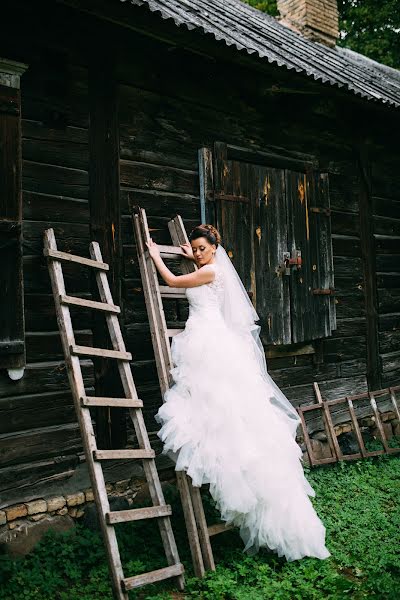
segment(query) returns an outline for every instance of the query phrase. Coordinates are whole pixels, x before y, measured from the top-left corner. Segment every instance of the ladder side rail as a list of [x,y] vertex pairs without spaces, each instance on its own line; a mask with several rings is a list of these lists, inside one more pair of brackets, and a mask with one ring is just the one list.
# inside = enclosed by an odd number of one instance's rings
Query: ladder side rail
[[[81,408],[80,398],[86,396],[79,358],[70,354],[70,348],[75,342],[69,307],[60,303],[60,296],[66,294],[61,262],[57,260],[49,260],[49,270],[54,299],[56,308],[57,318],[69,380],[77,416],[80,427],[84,450],[98,510],[100,524],[108,555],[114,594],[117,600],[128,600],[128,594],[121,590],[121,585],[124,575],[114,527],[107,525],[105,516],[110,510],[109,502],[106,490],[103,471],[100,463],[94,461],[93,454],[97,449],[92,421],[89,408]],[[57,251],[57,247],[53,228],[45,231],[44,240],[45,250]]]
[[[161,296],[154,291],[158,286],[157,274],[151,269],[151,266],[146,258],[146,251],[143,239],[148,239],[145,232],[142,233],[142,226],[143,222],[136,213],[133,220],[137,246],[137,250],[145,300],[149,319],[149,323],[155,357],[158,376],[162,395],[169,389],[170,376],[169,372],[172,365],[172,360],[168,340],[162,331],[165,323],[165,330],[166,325]],[[151,286],[151,279],[156,282]],[[152,262],[151,256],[147,258]]]
[[[169,517],[159,517],[158,523],[163,544],[168,564],[173,565],[180,563],[178,552]],[[153,504],[162,506],[166,505],[158,474],[154,460],[144,459],[143,466]],[[141,409],[130,409],[130,415],[140,447],[147,450],[152,450]],[[126,398],[138,399],[136,388],[129,363],[125,361],[118,361],[118,367]],[[106,314],[106,321],[114,349],[126,351],[124,342],[118,318],[113,314]],[[108,303],[112,304],[112,297],[107,277],[104,272],[97,272],[96,279],[101,300]],[[101,252],[98,244],[94,241],[90,246],[91,257],[101,261]],[[184,584],[184,576],[180,574],[177,578],[178,587],[183,590]]]
[[[145,243],[150,237],[145,210],[141,209],[139,214],[133,215],[133,221],[144,294],[149,320],[151,334],[161,392],[163,397],[170,386],[171,379],[168,373],[172,367],[172,359],[162,299],[156,271],[153,261],[146,250]],[[192,558],[196,576],[203,577],[205,573],[199,537],[186,475],[177,474],[177,483],[181,498]]]
[[159,350],[159,359],[163,360],[167,371],[167,375],[163,382],[162,395],[169,389],[171,382],[170,370],[172,369],[173,364],[164,309],[159,287],[157,270],[152,259],[143,242],[144,240],[148,241],[150,238],[150,234],[145,210],[141,209],[139,215],[139,221],[142,233],[141,239],[142,251],[142,256],[144,259],[144,264],[149,276],[148,280],[150,284],[151,295],[154,299],[155,316],[157,320],[160,340]]
[[[178,214],[175,218],[168,222],[168,226],[171,236],[172,241],[175,246],[180,246],[181,244],[190,243],[181,217]],[[188,259],[182,259],[181,264],[181,270],[183,274],[188,274],[198,269],[194,262]]]
[[[210,540],[209,529],[206,519],[203,505],[201,497],[200,489],[193,486],[189,477],[184,473],[191,496],[191,502],[198,530],[198,538],[201,548],[204,565],[206,569],[215,571],[215,564]],[[169,230],[172,238],[172,243],[177,246],[181,244],[188,243],[189,241],[181,216],[178,215],[168,223]],[[197,267],[194,262],[188,259],[181,260],[181,269],[183,273],[189,273],[195,271]]]

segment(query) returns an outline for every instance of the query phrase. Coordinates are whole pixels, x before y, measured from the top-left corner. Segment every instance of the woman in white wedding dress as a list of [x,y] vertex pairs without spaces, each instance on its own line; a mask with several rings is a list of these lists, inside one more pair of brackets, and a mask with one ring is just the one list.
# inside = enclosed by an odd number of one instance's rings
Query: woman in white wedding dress
[[151,256],[161,276],[169,286],[185,288],[189,304],[189,317],[184,331],[173,338],[172,349],[174,383],[165,395],[163,404],[156,417],[162,425],[159,435],[164,443],[164,451],[175,454],[176,470],[186,470],[195,487],[209,482],[211,493],[223,520],[238,526],[247,551],[254,552],[264,546],[291,560],[311,556],[323,559],[331,555],[325,545],[325,528],[315,511],[308,496],[316,495],[304,475],[301,463],[301,451],[295,439],[299,419],[296,411],[267,373],[265,356],[259,336],[258,317],[236,272],[220,242],[219,232],[211,225],[200,225],[191,232],[189,244],[181,245],[185,255],[196,262],[198,270],[186,275],[176,276],[167,267],[160,256],[157,245],[151,240],[147,245]]

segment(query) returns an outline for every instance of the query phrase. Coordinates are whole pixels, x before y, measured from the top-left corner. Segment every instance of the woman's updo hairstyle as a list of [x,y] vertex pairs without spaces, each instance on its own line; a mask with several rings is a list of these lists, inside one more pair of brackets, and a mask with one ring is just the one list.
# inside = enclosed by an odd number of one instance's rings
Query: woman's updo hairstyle
[[199,238],[204,237],[211,244],[215,244],[217,247],[221,242],[221,237],[217,229],[213,226],[209,224],[202,224],[195,227],[191,232],[189,236],[189,241],[193,241]]

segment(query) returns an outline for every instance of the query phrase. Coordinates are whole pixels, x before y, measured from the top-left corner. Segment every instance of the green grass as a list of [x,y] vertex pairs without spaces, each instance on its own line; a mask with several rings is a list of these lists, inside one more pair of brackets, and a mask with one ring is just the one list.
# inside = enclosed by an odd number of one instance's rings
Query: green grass
[[[315,506],[327,529],[327,541],[332,557],[323,561],[309,558],[289,563],[266,551],[261,551],[255,558],[243,554],[241,540],[235,531],[222,534],[213,541],[217,570],[201,581],[193,577],[179,502],[175,490],[169,490],[169,500],[175,509],[174,528],[180,552],[186,568],[187,586],[185,594],[172,596],[173,588],[172,583],[164,583],[131,593],[129,598],[145,600],[166,600],[173,597],[207,600],[314,600],[327,599],[331,600],[373,598],[381,600],[399,600],[400,592],[400,458],[392,456],[334,465],[307,471],[307,476],[316,491]],[[16,561],[4,556],[0,557],[0,600],[112,600],[111,592],[103,547],[100,535],[78,525],[77,529],[64,534],[48,534],[28,557]],[[166,566],[156,523],[119,525],[118,536],[120,541],[125,573],[131,575]],[[213,513],[212,503],[206,499],[207,513]]]

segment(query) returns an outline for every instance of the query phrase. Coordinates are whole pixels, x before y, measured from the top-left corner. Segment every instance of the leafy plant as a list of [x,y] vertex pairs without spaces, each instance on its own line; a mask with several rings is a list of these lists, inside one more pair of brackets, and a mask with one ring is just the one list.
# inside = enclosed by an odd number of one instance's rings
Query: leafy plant
[[[264,549],[255,556],[244,555],[238,532],[232,531],[217,536],[213,542],[217,569],[202,580],[193,577],[181,506],[175,488],[169,488],[167,502],[173,505],[174,518],[173,525],[181,557],[185,565],[187,585],[184,595],[173,592],[173,581],[165,582],[130,593],[130,598],[140,600],[194,599],[199,600],[331,600],[355,599],[397,600],[400,587],[400,557],[398,551],[400,539],[400,457],[382,457],[332,465],[306,471],[306,475],[316,492],[315,507],[327,528],[327,544],[333,556],[325,560],[307,558],[289,563]],[[6,556],[0,557],[0,600],[113,600],[104,549],[100,534],[78,525],[75,530],[60,534],[48,533],[31,554],[23,559],[15,560]],[[165,566],[165,559],[157,524],[148,521],[119,525],[117,531],[125,573],[130,576]],[[207,494],[203,496],[209,523],[216,518],[215,506]]]

